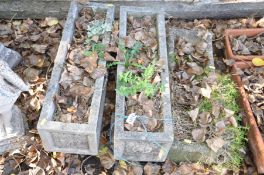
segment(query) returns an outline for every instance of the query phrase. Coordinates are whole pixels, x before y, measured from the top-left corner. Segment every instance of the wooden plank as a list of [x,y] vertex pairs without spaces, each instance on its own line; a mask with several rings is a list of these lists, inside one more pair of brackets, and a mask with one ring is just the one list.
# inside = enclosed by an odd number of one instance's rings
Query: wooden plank
[[[264,8],[264,0],[149,0],[151,1],[145,0],[89,0],[92,2],[100,2],[112,4],[116,5],[116,17],[118,17],[119,11],[119,6],[139,6],[146,7],[157,8],[157,10],[163,9],[167,12],[166,17],[172,17],[188,19],[201,18],[226,18],[249,17],[253,16],[256,17],[262,17],[264,14],[263,6]],[[36,19],[43,18],[50,16],[61,18],[65,18],[70,4],[70,0],[0,0],[0,19],[9,19],[13,18],[17,19],[34,18]]]

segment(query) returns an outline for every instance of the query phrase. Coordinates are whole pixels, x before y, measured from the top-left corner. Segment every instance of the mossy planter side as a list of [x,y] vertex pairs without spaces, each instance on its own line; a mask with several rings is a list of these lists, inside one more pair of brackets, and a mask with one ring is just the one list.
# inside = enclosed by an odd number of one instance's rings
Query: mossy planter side
[[[157,33],[159,58],[164,60],[163,70],[164,70],[161,74],[162,83],[164,86],[164,90],[162,93],[162,98],[163,121],[164,127],[163,131],[159,132],[143,132],[125,131],[124,126],[125,106],[125,97],[117,94],[116,97],[115,122],[114,127],[114,155],[115,159],[121,160],[136,161],[146,161],[161,162],[165,160],[170,149],[173,141],[173,129],[171,109],[170,93],[169,84],[168,64],[167,53],[166,41],[165,20],[165,16],[164,12],[160,9],[139,7],[120,7],[120,38],[125,38],[127,31],[127,18],[129,14],[134,16],[141,17],[146,15],[150,15],[156,17],[156,25]],[[125,71],[125,66],[120,64],[117,68],[117,77],[123,72]]]
[[240,76],[235,73],[236,68],[238,68],[242,70],[254,66],[249,62],[238,62],[233,65],[232,72],[232,78],[235,82],[237,85],[238,90],[240,94],[240,104],[244,111],[245,115],[245,117],[243,117],[243,124],[248,127],[249,127],[248,136],[248,140],[250,149],[253,155],[254,161],[258,171],[258,173],[263,174],[264,172],[264,142],[259,129],[252,110],[251,107],[250,103],[248,99],[248,96],[245,90]]
[[[106,17],[105,22],[112,26],[114,18],[114,6],[107,4],[88,3],[80,5],[77,1],[73,0],[70,7],[66,23],[65,24],[62,38],[58,50],[54,63],[54,67],[52,73],[47,92],[38,123],[37,128],[44,145],[45,150],[49,151],[80,154],[96,155],[98,152],[99,142],[102,120],[105,96],[107,77],[105,76],[99,78],[95,81],[94,88],[95,90],[92,99],[89,119],[88,123],[79,124],[75,123],[66,123],[54,121],[54,117],[56,109],[56,105],[54,101],[55,94],[58,94],[59,88],[59,82],[66,58],[67,58],[68,48],[71,43],[75,28],[75,21],[77,18],[80,10],[85,7],[90,7],[94,10],[102,10],[106,12]],[[102,44],[108,44],[110,40],[110,32],[104,34]],[[101,60],[99,64],[105,67],[106,62]]]
[[226,58],[229,59],[233,59],[236,61],[250,61],[254,58],[256,57],[260,58],[264,58],[264,55],[237,55],[233,53],[231,44],[230,39],[229,37],[232,36],[237,37],[243,35],[247,35],[245,36],[251,37],[256,36],[256,35],[264,32],[264,28],[256,28],[254,29],[226,29],[224,33],[225,50]]

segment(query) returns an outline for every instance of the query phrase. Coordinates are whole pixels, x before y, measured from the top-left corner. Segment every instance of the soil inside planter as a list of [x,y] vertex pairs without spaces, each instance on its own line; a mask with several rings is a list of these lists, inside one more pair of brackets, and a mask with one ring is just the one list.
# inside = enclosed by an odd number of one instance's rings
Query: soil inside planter
[[237,55],[264,55],[264,46],[263,48],[264,42],[264,32],[253,37],[247,37],[246,35],[242,35],[238,37],[236,37],[230,36],[230,39],[232,47],[232,51]]
[[[124,56],[126,71],[120,75],[119,80],[121,87],[117,90],[126,97],[126,114],[127,116],[135,114],[137,118],[134,123],[129,123],[125,122],[125,129],[131,131],[144,131],[159,132],[163,129],[163,125],[161,121],[162,117],[162,105],[161,94],[162,84],[161,80],[162,62],[159,58],[158,51],[158,45],[156,23],[156,18],[152,16],[145,16],[141,17],[129,16],[128,19],[127,35],[124,39],[124,46],[119,44],[119,47]],[[129,80],[126,83],[123,78],[127,76]],[[121,77],[123,77],[121,82]]]
[[[176,64],[171,74],[172,102],[172,113],[175,118],[176,116],[174,129],[175,131],[175,138],[182,140],[186,139],[193,140],[192,131],[196,128],[200,126],[193,121],[188,112],[192,110],[198,115],[199,110],[199,106],[202,97],[199,91],[201,88],[205,88],[207,82],[209,86],[214,82],[215,78],[213,73],[210,73],[211,79],[210,81],[207,81],[207,74],[209,74],[209,70],[207,67],[208,58],[206,55],[205,51],[207,47],[207,43],[200,43],[196,44],[188,42],[184,38],[180,37],[175,40],[175,47],[177,50],[177,55],[170,55]],[[210,91],[208,88],[208,92]]]
[[260,68],[256,68],[246,69],[242,71],[240,71],[241,73],[240,77],[241,75],[242,82],[246,91],[248,94],[248,98],[251,105],[252,110],[255,117],[260,130],[263,138],[264,138],[264,68],[262,67]]
[[[192,143],[193,142],[206,144],[217,156],[216,162],[220,165],[224,164],[226,166],[239,166],[240,162],[236,160],[242,160],[241,154],[238,150],[244,148],[245,131],[238,125],[237,121],[240,120],[239,109],[237,102],[238,93],[234,84],[229,76],[223,75],[219,75],[213,70],[211,70],[208,64],[208,58],[205,52],[205,44],[199,43],[196,44],[187,42],[184,38],[179,37],[175,41],[175,47],[177,51],[176,55],[171,55],[171,59],[175,60],[175,66],[171,73],[172,105],[172,111],[175,123],[174,130],[175,139],[188,143]],[[237,147],[235,152],[233,147]],[[206,162],[206,157],[202,160]]]
[[55,120],[58,121],[68,123],[87,123],[89,119],[90,107],[94,90],[94,86],[96,79],[101,77],[105,75],[107,71],[105,67],[98,65],[99,58],[103,58],[105,46],[102,44],[103,34],[107,29],[104,19],[105,19],[106,13],[102,11],[95,11],[91,8],[83,8],[80,12],[75,24],[76,29],[74,35],[73,40],[70,47],[69,52],[60,81],[60,89],[59,93],[56,97],[57,108]]

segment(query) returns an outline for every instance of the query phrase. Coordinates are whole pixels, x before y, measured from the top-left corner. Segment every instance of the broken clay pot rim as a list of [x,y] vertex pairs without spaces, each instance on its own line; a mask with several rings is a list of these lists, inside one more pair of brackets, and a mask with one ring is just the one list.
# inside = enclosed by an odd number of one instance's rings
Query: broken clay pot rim
[[244,88],[240,75],[236,74],[236,68],[238,68],[242,70],[245,69],[250,68],[254,68],[253,64],[250,62],[237,62],[233,65],[232,70],[232,77],[233,81],[237,84],[238,87],[237,87],[241,97],[240,102],[240,104],[244,111],[245,115],[245,117],[243,117],[243,123],[244,125],[249,127],[248,136],[249,143],[250,149],[253,154],[254,161],[258,171],[258,173],[264,173],[264,141],[261,134],[259,129],[249,102],[247,93]]
[[236,37],[238,36],[245,35],[251,37],[264,32],[264,28],[251,28],[249,29],[226,29],[224,33],[224,38],[225,48],[226,58],[229,59],[233,59],[236,61],[251,61],[254,57],[264,58],[264,55],[237,55],[233,53],[231,44],[230,39],[229,37],[232,36]]

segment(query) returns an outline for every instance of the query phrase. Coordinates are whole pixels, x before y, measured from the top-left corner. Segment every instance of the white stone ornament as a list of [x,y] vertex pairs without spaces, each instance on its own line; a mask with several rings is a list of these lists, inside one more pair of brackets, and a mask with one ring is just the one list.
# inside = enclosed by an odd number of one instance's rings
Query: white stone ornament
[[[15,128],[14,126],[18,127],[18,125],[24,129],[23,122],[23,121],[20,110],[16,107],[15,108],[14,104],[22,91],[28,91],[29,89],[28,85],[26,85],[20,77],[15,73],[14,73],[6,62],[0,59],[0,141],[8,137],[8,135],[16,135],[16,130],[18,133],[19,129],[20,128]],[[22,121],[22,124],[17,124],[18,121]]]

